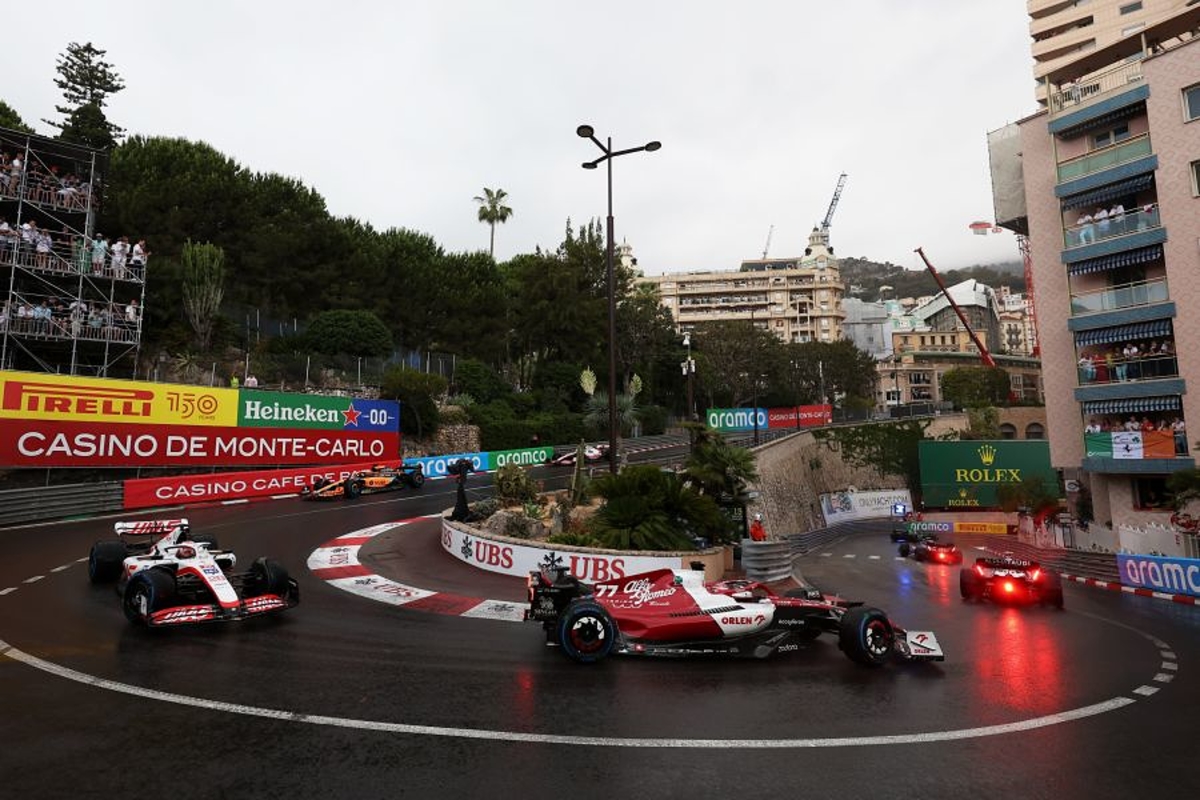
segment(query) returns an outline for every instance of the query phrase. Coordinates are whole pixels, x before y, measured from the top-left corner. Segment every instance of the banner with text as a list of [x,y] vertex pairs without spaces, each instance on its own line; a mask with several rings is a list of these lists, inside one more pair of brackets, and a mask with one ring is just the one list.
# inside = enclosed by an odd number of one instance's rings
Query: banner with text
[[707,409],[706,414],[706,424],[711,428],[724,432],[741,432],[754,430],[756,426],[761,430],[785,428],[810,427],[830,424],[832,417],[832,405],[819,405],[765,409],[761,408],[725,408]]
[[821,494],[820,498],[822,512],[827,525],[832,525],[859,520],[891,517],[894,504],[903,504],[905,508],[912,508],[911,495],[907,489],[893,489],[891,490],[849,491]]
[[[193,474],[155,478],[124,480],[124,508],[131,509],[158,506],[166,504],[182,504],[259,497],[296,494],[318,477],[330,480],[341,480],[358,471],[368,470],[382,462],[364,462],[362,463],[280,470]],[[394,461],[381,463],[395,465]]]
[[1200,560],[1194,559],[1118,553],[1117,558],[1121,582],[1127,585],[1144,588],[1159,592],[1188,595],[1200,598]]
[[1058,491],[1058,477],[1050,462],[1049,443],[1044,440],[976,440],[972,441],[919,441],[920,472],[924,506],[928,508],[994,508],[998,506],[997,488],[1004,485],[1014,485],[1035,477],[1041,478],[1046,489],[1052,493]]
[[1171,431],[1156,431],[1130,431],[1085,433],[1085,456],[1090,457],[1102,457],[1118,459],[1143,459],[1174,458],[1176,454],[1175,434]]

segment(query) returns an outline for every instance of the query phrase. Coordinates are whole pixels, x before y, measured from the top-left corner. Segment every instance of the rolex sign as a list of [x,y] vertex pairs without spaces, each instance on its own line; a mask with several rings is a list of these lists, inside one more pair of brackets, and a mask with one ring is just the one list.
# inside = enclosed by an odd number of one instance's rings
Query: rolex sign
[[1057,476],[1050,463],[1048,442],[1044,440],[977,440],[952,442],[924,441],[919,443],[920,472],[924,506],[928,508],[990,509],[998,506],[997,488],[1005,484],[1018,484],[1032,477],[1041,477],[1049,490],[1057,487]]

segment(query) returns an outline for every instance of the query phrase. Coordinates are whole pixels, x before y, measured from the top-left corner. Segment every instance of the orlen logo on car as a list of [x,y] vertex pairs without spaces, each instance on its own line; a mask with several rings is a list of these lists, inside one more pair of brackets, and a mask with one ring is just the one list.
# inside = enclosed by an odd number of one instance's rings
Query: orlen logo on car
[[148,390],[69,386],[49,383],[10,381],[4,387],[3,406],[4,410],[60,414],[68,414],[102,416],[151,417],[154,392]]
[[727,616],[720,619],[721,625],[752,625],[761,623],[766,618],[762,615],[757,615],[753,617],[749,616]]

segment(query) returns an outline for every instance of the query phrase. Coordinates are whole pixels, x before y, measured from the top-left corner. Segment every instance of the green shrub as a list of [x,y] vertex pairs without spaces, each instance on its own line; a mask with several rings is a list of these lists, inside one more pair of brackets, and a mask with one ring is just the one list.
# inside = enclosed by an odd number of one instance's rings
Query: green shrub
[[549,536],[545,541],[549,544],[564,545],[582,547],[594,547],[598,546],[597,540],[587,532],[581,531],[565,531],[565,532]]
[[510,463],[497,470],[493,479],[494,494],[503,506],[524,505],[528,503],[536,503],[538,496],[538,486],[522,466]]
[[638,417],[641,424],[641,431],[643,435],[659,435],[665,433],[669,414],[665,407],[654,405],[642,407],[638,411]]
[[468,522],[479,522],[485,520],[497,512],[501,506],[500,501],[493,497],[468,504]]

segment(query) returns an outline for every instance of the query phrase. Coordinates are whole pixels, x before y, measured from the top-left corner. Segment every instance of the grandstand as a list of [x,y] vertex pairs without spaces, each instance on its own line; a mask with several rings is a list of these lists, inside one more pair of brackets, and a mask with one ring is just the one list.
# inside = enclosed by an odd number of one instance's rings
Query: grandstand
[[0,316],[0,368],[135,379],[140,348],[146,279],[145,259],[134,260],[132,243],[112,249],[119,237],[104,239],[96,229],[108,164],[107,153],[36,135],[0,128],[0,290],[6,294]]

